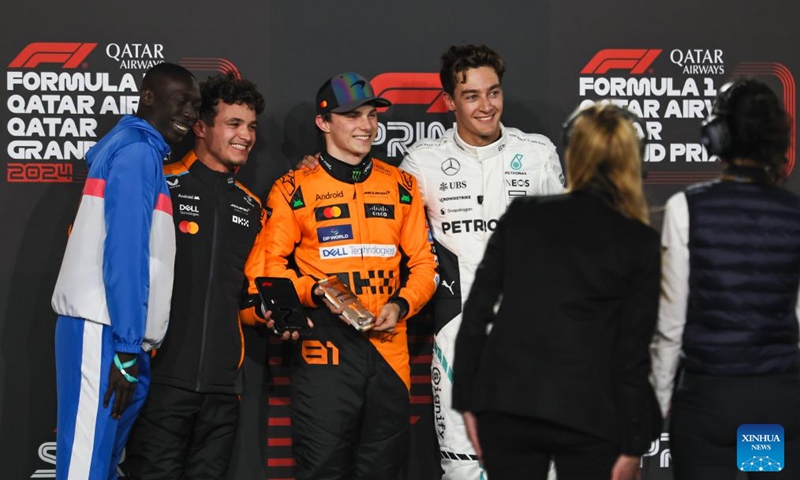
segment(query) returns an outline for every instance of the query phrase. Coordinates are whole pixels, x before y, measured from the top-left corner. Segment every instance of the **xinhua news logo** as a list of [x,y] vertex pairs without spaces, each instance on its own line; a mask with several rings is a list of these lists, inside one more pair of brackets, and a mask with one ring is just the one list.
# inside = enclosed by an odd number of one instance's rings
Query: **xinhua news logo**
[[784,470],[785,466],[784,447],[785,438],[783,426],[776,424],[743,424],[737,429],[737,468],[744,472],[779,472]]

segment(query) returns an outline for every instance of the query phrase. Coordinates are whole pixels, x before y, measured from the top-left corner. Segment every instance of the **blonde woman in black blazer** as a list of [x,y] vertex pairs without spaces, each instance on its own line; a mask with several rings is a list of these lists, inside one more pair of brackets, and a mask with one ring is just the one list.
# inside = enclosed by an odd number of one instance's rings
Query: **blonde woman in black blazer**
[[492,480],[546,479],[549,459],[554,458],[559,480],[627,480],[639,477],[639,457],[659,434],[662,420],[648,377],[650,366],[648,347],[657,317],[659,293],[659,237],[648,225],[647,207],[642,190],[641,160],[642,150],[631,113],[616,107],[595,105],[579,111],[568,123],[566,165],[569,192],[559,196],[522,198],[512,203],[491,238],[464,308],[464,319],[456,340],[453,405],[463,413],[469,436]]

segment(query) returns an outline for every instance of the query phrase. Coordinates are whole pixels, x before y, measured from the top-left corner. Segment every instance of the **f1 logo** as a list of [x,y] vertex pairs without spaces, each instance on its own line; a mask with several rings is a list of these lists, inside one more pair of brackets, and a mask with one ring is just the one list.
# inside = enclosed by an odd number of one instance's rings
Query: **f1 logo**
[[[409,105],[428,105],[427,113],[447,113],[448,109],[443,97],[443,92],[438,73],[384,73],[372,78],[371,83],[376,95],[387,99],[396,105],[404,104]],[[378,109],[384,112],[388,107]]]
[[68,42],[64,43],[52,42],[36,42],[30,44],[21,51],[13,61],[9,64],[8,68],[34,68],[43,63],[52,63],[61,64],[62,68],[67,69],[73,69],[79,66],[93,50],[97,45],[97,43],[86,43]]
[[598,52],[585,66],[580,73],[585,75],[590,74],[604,74],[611,70],[627,70],[632,74],[641,74],[645,72],[662,51],[661,49],[605,49]]

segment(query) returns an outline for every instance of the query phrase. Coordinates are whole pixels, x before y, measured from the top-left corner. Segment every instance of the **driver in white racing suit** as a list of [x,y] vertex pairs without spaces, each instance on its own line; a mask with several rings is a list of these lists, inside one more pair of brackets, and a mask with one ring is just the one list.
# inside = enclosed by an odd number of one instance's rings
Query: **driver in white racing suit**
[[525,133],[502,125],[503,97],[501,82],[505,67],[498,54],[486,46],[451,46],[442,57],[441,80],[447,105],[455,113],[456,129],[449,129],[440,139],[422,139],[412,146],[399,167],[415,175],[419,184],[439,258],[441,281],[434,299],[435,339],[431,374],[436,428],[445,480],[481,480],[486,478],[466,432],[461,413],[451,409],[453,356],[455,340],[462,318],[461,312],[486,245],[499,219],[514,198],[519,196],[556,194],[563,192],[564,178],[554,144],[545,136]]

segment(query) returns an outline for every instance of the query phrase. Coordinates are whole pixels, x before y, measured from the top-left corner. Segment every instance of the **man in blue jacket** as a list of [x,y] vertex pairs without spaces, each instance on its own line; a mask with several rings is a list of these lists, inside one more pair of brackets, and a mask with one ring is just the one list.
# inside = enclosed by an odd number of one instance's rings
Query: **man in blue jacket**
[[88,175],[52,299],[53,310],[59,315],[55,337],[58,405],[56,479],[115,479],[116,467],[132,424],[147,394],[149,383],[149,351],[161,344],[167,327],[173,279],[175,239],[170,198],[162,167],[171,154],[169,144],[177,144],[196,122],[201,99],[197,81],[189,71],[177,65],[162,63],[149,70],[143,81],[137,114],[125,117],[87,153]]

